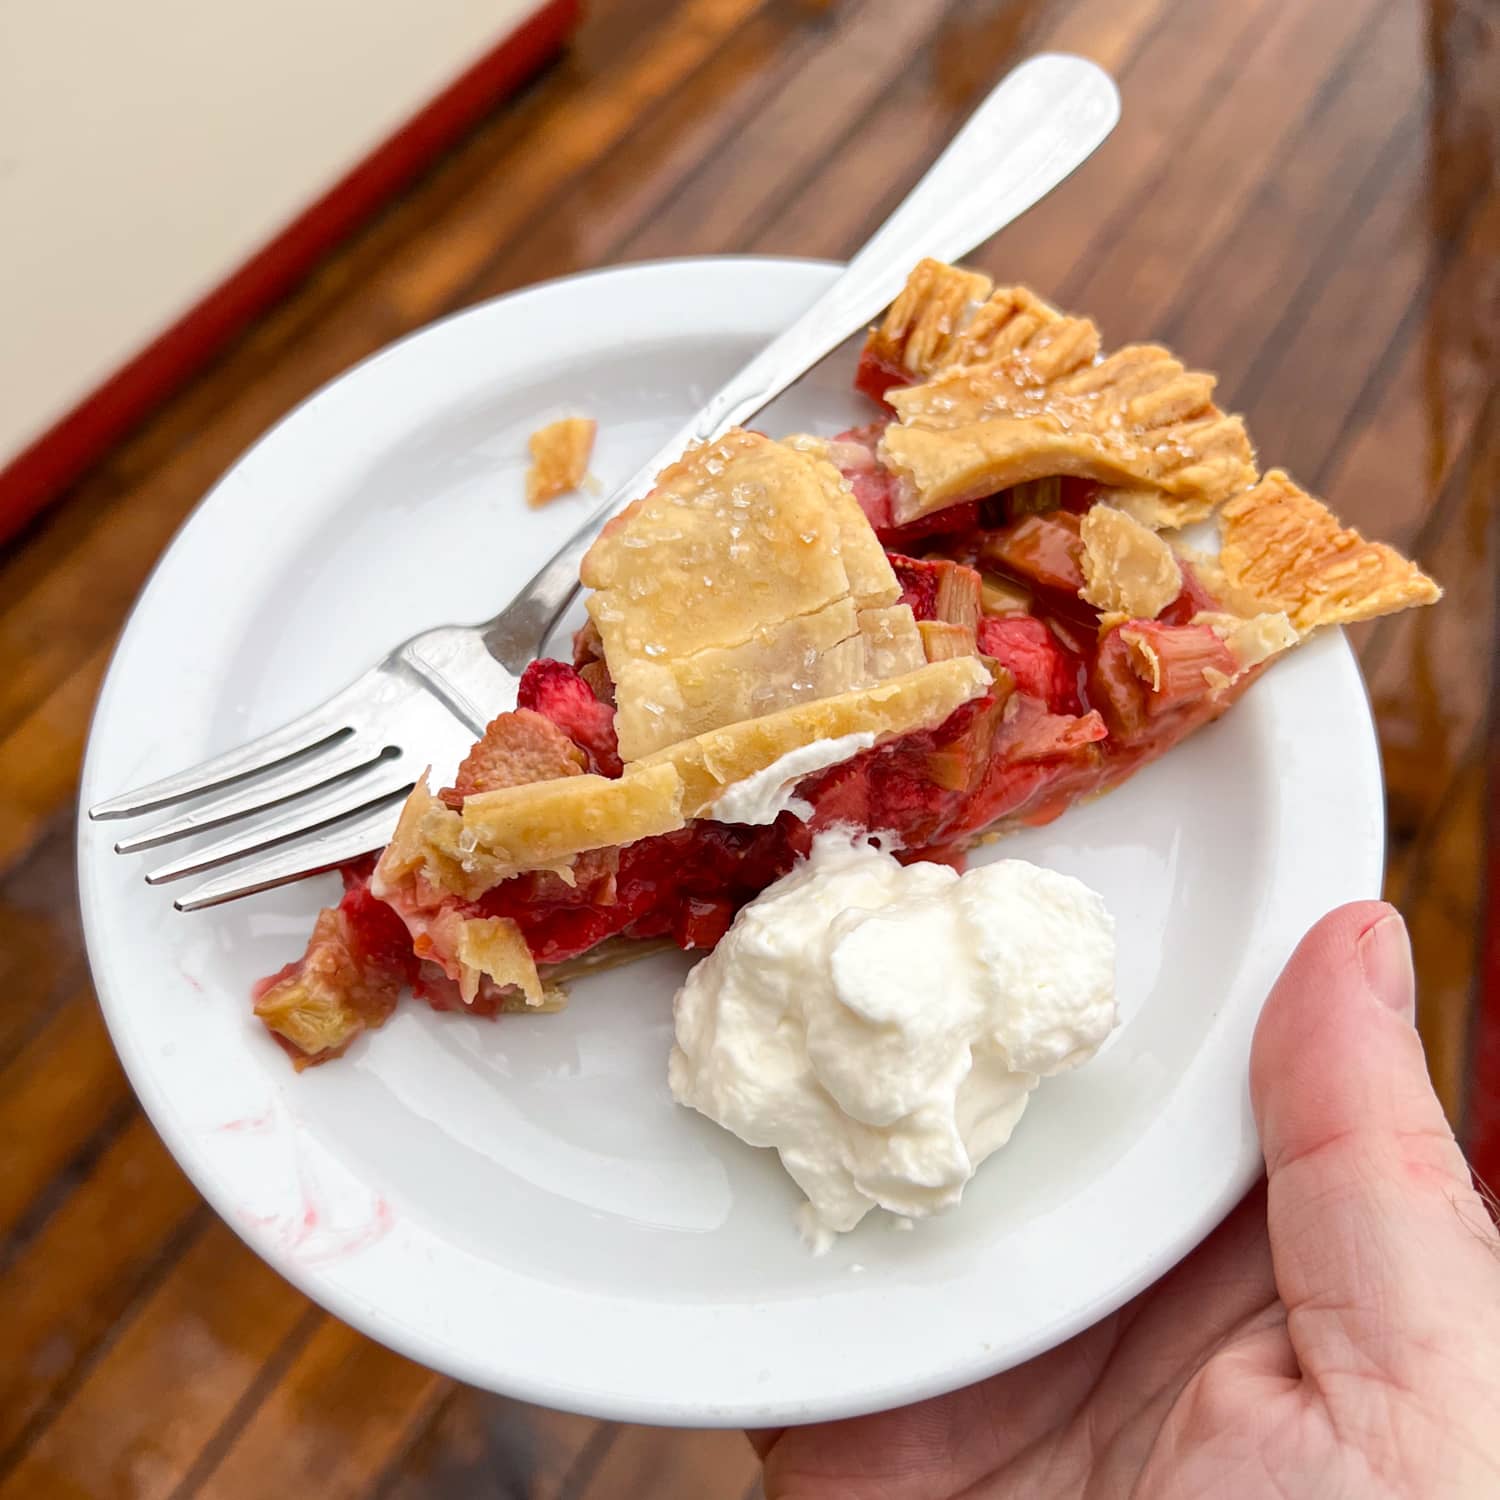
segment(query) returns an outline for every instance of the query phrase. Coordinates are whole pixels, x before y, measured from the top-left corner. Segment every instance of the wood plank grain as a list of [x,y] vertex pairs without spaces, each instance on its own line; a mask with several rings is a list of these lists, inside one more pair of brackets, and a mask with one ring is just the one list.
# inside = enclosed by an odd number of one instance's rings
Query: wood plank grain
[[[1386,9],[1357,42],[1346,66],[1317,98],[1293,142],[1261,182],[1229,234],[1225,270],[1208,266],[1202,276],[1186,278],[1158,329],[1161,338],[1199,366],[1218,373],[1232,403],[1243,401],[1246,379],[1292,303],[1342,273],[1343,243],[1351,218],[1379,196],[1404,193],[1414,210],[1421,198],[1420,184],[1390,180],[1392,146],[1420,136],[1420,123],[1414,113],[1424,101],[1426,83],[1414,14],[1405,6]],[[1334,180],[1346,186],[1344,192],[1327,190]]]
[[1493,393],[1500,353],[1500,191],[1481,195],[1455,249],[1426,302],[1412,310],[1410,334],[1396,351],[1382,380],[1373,386],[1342,450],[1334,454],[1323,485],[1341,507],[1358,496],[1358,522],[1403,547],[1412,547],[1451,479],[1455,465],[1466,457],[1484,405]]
[[557,188],[636,130],[655,102],[671,92],[715,51],[766,0],[688,0],[672,7],[665,24],[653,34],[652,44],[594,80],[592,87],[571,92],[538,117],[534,125],[476,187],[467,204],[444,220],[440,239],[427,238],[393,259],[382,275],[384,296],[403,321],[414,324],[480,293],[474,283],[498,245],[544,218]]
[[590,1482],[577,1493],[576,1500],[615,1500],[619,1497],[651,1496],[666,1500],[740,1500],[759,1478],[760,1465],[743,1433],[737,1431],[685,1430],[670,1432],[655,1427],[622,1427]]
[[[1119,71],[1166,14],[1174,13],[1175,0],[1079,0],[1065,7],[957,5],[948,12],[927,45],[804,185],[783,198],[762,227],[751,235],[746,248],[754,252],[846,257],[876,230],[1000,76],[1030,51],[1083,49],[1108,69]],[[1193,14],[1224,14],[1220,7],[1199,8]],[[1056,201],[1056,193],[1027,219]]]
[[137,1114],[102,1156],[92,1172],[7,1263],[0,1284],[0,1329],[4,1329],[6,1356],[0,1363],[0,1473],[6,1468],[33,1421],[77,1380],[123,1313],[171,1258],[175,1242],[193,1222],[203,1222],[208,1212],[142,1115]]
[[457,1385],[448,1394],[431,1425],[374,1489],[371,1500],[443,1500],[460,1495],[466,1500],[507,1500],[524,1495],[527,1500],[563,1500],[588,1480],[614,1431],[612,1424],[523,1404]]
[[351,1500],[363,1496],[409,1442],[446,1392],[449,1381],[375,1344],[330,1317],[322,1321],[277,1384],[211,1470],[189,1490],[204,1500],[264,1500],[268,1496],[318,1495],[319,1500]]
[[1330,450],[1402,325],[1430,272],[1430,247],[1421,228],[1421,185],[1426,167],[1420,137],[1411,131],[1395,141],[1396,148],[1383,164],[1383,188],[1368,205],[1359,205],[1340,237],[1335,270],[1294,303],[1259,359],[1236,389],[1236,398],[1263,443],[1265,461],[1284,467],[1318,490],[1330,466]]
[[1419,981],[1418,1023],[1434,1084],[1455,1129],[1462,1124],[1470,1022],[1484,917],[1481,894],[1485,848],[1486,767],[1482,747],[1477,745],[1424,832],[1418,856],[1395,869],[1388,893],[1408,922]]
[[28,854],[0,876],[0,995],[0,1063],[8,1063],[60,1006],[87,984],[73,863],[73,827],[71,818],[65,811],[53,819],[33,842]]
[[1493,502],[1500,480],[1500,436],[1494,427],[1500,410],[1499,386],[1479,419],[1474,450],[1449,482],[1453,500],[1439,507],[1446,524],[1423,550],[1423,560],[1448,591],[1438,607],[1388,618],[1372,632],[1361,655],[1381,731],[1386,770],[1391,844],[1417,837],[1483,729],[1488,703],[1477,665],[1490,662],[1497,638],[1496,579],[1500,564],[1500,515]]
[[104,1355],[0,1486],[0,1500],[90,1500],[103,1496],[129,1496],[133,1500],[165,1500],[271,1358],[307,1317],[309,1304],[246,1248],[221,1221],[213,1220],[188,1248],[168,1278],[145,1300]]
[[1494,186],[1496,165],[1500,158],[1500,75],[1496,69],[1495,16],[1490,0],[1429,0],[1424,7],[1426,59],[1432,79],[1431,136],[1432,140],[1431,229],[1436,240],[1448,240],[1460,233],[1477,197]]
[[0,876],[25,855],[56,815],[76,798],[80,766],[93,704],[108,660],[108,648],[101,648],[85,659],[0,741],[0,807],[5,811],[0,823]]
[[[1001,13],[984,3],[952,5],[924,51],[805,187],[778,200],[763,229],[751,235],[746,248],[756,252],[842,255],[884,216],[1025,42],[1037,48],[1066,45],[1069,36],[1093,37],[1092,54],[1109,65],[1157,18],[1168,0],[1084,0],[1070,6],[1007,7]],[[535,232],[501,252],[474,287],[475,294],[493,295],[525,282],[543,265],[558,273],[634,252],[637,231],[656,220],[691,175],[729,140],[734,161],[741,158],[738,130],[751,111],[768,109],[768,91],[780,77],[794,73],[813,46],[831,45],[828,35],[794,35],[787,9],[773,6],[757,15],[622,146],[555,199]],[[955,78],[959,58],[969,86]],[[869,221],[855,234],[849,225]]]
[[[1123,226],[1148,210],[1151,189],[1222,85],[1222,59],[1243,56],[1277,0],[1249,0],[1241,6],[1185,4],[1138,17],[1141,27],[1138,51],[1129,52],[1115,39],[1123,104],[1122,125],[1079,172],[998,239],[977,260],[1004,282],[1029,284],[1048,297],[1061,298],[1069,277],[1081,276],[1083,266],[1111,254]],[[1105,320],[1107,332],[1117,338],[1132,336],[1129,309],[1078,307]],[[1075,48],[1094,56],[1091,32],[1076,33]]]
[[11,1233],[20,1218],[80,1149],[112,1119],[129,1096],[129,1088],[108,1036],[91,987],[74,992],[52,1018],[0,1072],[0,1244]]
[[760,9],[675,90],[614,149],[580,173],[550,200],[546,212],[525,234],[503,242],[463,290],[466,299],[498,295],[536,278],[540,267],[553,276],[616,260],[622,247],[644,222],[660,213],[682,187],[763,105],[779,79],[822,43],[822,29],[810,26],[805,7],[783,2]]
[[1411,923],[1422,998],[1421,1026],[1435,1080],[1451,1119],[1460,1120],[1471,1000],[1484,915],[1480,892],[1484,856],[1482,806],[1487,716],[1495,712],[1474,666],[1492,660],[1497,638],[1496,578],[1500,568],[1500,516],[1493,501],[1500,481],[1500,442],[1494,433],[1500,390],[1495,388],[1478,418],[1474,447],[1452,475],[1430,525],[1425,560],[1449,591],[1437,608],[1383,621],[1368,635],[1362,654],[1380,733],[1386,776],[1392,894]]
[[1364,26],[1392,0],[1348,0],[1333,6],[1277,0],[1241,51],[1218,60],[1218,79],[1184,139],[1180,139],[1144,192],[1113,220],[1102,223],[1092,241],[1098,252],[1082,259],[1056,289],[1064,304],[1116,322],[1128,313],[1129,327],[1144,334],[1160,326],[1186,278],[1224,256],[1230,231],[1264,175],[1274,167],[1343,52],[1356,42]]
[[943,20],[948,0],[865,0],[865,4],[839,12],[831,44],[816,51],[765,100],[763,109],[735,135],[731,160],[711,159],[662,210],[621,243],[618,254],[632,259],[741,249],[775,210],[780,199],[812,177],[846,130],[848,121],[861,115],[904,73],[910,58]]

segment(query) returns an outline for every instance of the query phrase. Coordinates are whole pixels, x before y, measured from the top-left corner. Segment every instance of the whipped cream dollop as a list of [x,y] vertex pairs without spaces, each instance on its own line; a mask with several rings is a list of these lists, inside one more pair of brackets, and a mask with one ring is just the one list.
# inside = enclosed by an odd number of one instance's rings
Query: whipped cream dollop
[[859,732],[831,739],[821,739],[793,749],[761,770],[727,786],[714,802],[710,816],[717,821],[745,825],[760,825],[772,823],[782,811],[790,811],[804,822],[811,818],[813,809],[810,803],[795,796],[795,787],[802,780],[816,772],[850,759],[873,746],[876,737],[871,732]]
[[955,1205],[980,1162],[1007,1142],[1040,1078],[1074,1067],[1092,1056],[1116,1023],[1113,922],[1099,896],[1076,879],[1013,859],[959,873],[939,864],[902,865],[880,849],[836,831],[819,835],[808,858],[743,909],[716,949],[693,968],[674,1001],[676,1043],[668,1066],[671,1093],[754,1146],[773,1147],[808,1200],[798,1218],[805,1235],[820,1251],[877,1205],[906,1218],[921,1218]]

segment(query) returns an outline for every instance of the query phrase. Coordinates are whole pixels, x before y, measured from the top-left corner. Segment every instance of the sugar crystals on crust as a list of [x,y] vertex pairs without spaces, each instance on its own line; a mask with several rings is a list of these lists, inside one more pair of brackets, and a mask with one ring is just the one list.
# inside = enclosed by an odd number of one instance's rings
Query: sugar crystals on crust
[[1199,518],[1255,480],[1253,453],[1241,419],[1222,413],[1212,402],[1213,376],[1186,370],[1166,349],[1151,345],[1128,346],[1103,359],[1064,370],[1073,351],[1060,349],[1044,335],[993,365],[955,366],[927,382],[888,393],[900,419],[886,430],[878,451],[900,483],[895,503],[896,520],[905,522],[950,505],[996,493],[1027,481],[1061,475],[1091,479],[1103,484],[1158,491],[1175,501],[1180,523]]
[[621,756],[627,763],[697,734],[788,706],[851,691],[920,664],[924,657],[910,610],[898,606],[900,589],[886,555],[842,475],[830,462],[751,432],[737,430],[694,450],[663,473],[655,489],[611,522],[583,560],[582,581],[594,591],[587,602],[616,690],[616,726]]
[[887,432],[880,456],[903,481],[896,518],[903,521],[1034,478],[1073,474],[1119,490],[1117,505],[1151,528],[1178,527],[1203,518],[1221,501],[1255,481],[1253,454],[1239,418],[1224,415],[1212,402],[1213,377],[1188,371],[1157,346],[1131,346],[1101,360],[1099,331],[1091,320],[1066,316],[1024,287],[991,288],[987,277],[925,260],[914,271],[881,326],[870,335],[865,353],[913,382],[886,392],[900,419]]

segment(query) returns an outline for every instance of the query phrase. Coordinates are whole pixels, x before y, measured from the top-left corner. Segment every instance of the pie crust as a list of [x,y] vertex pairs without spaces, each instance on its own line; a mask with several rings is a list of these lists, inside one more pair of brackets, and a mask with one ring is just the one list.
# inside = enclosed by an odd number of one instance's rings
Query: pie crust
[[1160,536],[1127,513],[1101,501],[1088,510],[1079,524],[1082,549],[1080,564],[1084,580],[1080,596],[1104,613],[1119,613],[1129,617],[1154,619],[1179,595],[1182,588],[1182,569],[1170,545]]
[[546,997],[536,966],[520,929],[514,921],[501,917],[457,918],[457,939],[450,944],[458,960],[460,994],[465,1004],[472,1004],[477,997],[482,979],[487,977],[503,988],[513,987],[519,991],[529,1007],[541,1007]]
[[874,686],[792,706],[679,741],[627,767],[620,778],[584,775],[511,786],[470,796],[457,813],[417,787],[377,868],[373,890],[387,900],[396,895],[402,883],[419,875],[427,893],[447,892],[470,900],[519,872],[540,869],[564,874],[579,855],[675,831],[692,819],[711,815],[713,804],[728,786],[769,767],[792,750],[818,741],[868,733],[878,742],[942,724],[961,705],[991,688],[993,676],[978,656],[971,654],[930,663]]
[[584,558],[580,578],[593,592],[587,603],[616,693],[616,728],[621,758],[628,763],[706,731],[812,699],[831,697],[913,669],[924,660],[914,618],[891,613],[901,594],[890,564],[845,479],[833,463],[737,428],[716,442],[695,449],[661,475],[656,489],[612,521]]
[[1101,361],[1098,328],[1089,320],[1065,316],[1023,287],[998,288],[978,274],[924,260],[865,347],[865,357],[902,380],[885,395],[900,419],[887,431],[880,455],[904,481],[895,512],[901,522],[1032,479],[1063,474],[1095,480],[1123,492],[1105,498],[1153,528],[1178,527],[1206,517],[1216,505],[1255,480],[1254,455],[1239,417],[1227,417],[1212,403],[1213,377],[1186,371],[1168,352],[1152,345],[1127,347]]
[[1223,414],[1212,402],[1213,377],[1188,371],[1164,349],[1150,345],[1129,346],[1097,362],[1067,367],[1070,358],[1053,359],[1054,350],[1025,348],[990,365],[953,366],[920,385],[892,391],[888,397],[899,418],[885,431],[878,453],[901,482],[894,508],[902,524],[944,507],[993,494],[1031,480],[1064,475],[1132,489],[1154,489],[1174,502],[1179,523],[1201,518],[1256,478],[1252,452],[1241,419]]
[[878,329],[870,331],[865,352],[890,367],[902,369],[910,380],[923,378],[956,361],[955,347],[978,307],[984,303],[994,288],[989,276],[925,258],[914,269]]
[[[344,903],[321,913],[305,956],[260,987],[255,1011],[301,1066],[337,1055],[362,1031],[381,1025],[407,982],[439,1009],[556,1010],[559,975],[668,939],[686,948],[714,943],[739,905],[792,865],[817,827],[841,818],[907,843],[907,856],[952,859],[997,828],[1048,821],[1080,798],[1109,789],[1226,709],[1268,663],[1314,630],[1436,600],[1441,590],[1410,561],[1349,529],[1278,469],[1259,479],[1243,424],[1213,404],[1213,382],[1150,344],[1102,355],[1094,323],[1062,314],[1023,288],[995,288],[985,275],[923,261],[866,345],[857,384],[885,402],[888,419],[838,436],[777,440],[739,429],[689,452],[602,532],[581,566],[590,619],[575,641],[575,663],[534,662],[521,682],[519,707],[496,717],[445,790],[416,786],[378,863],[346,869]],[[725,791],[824,741],[831,754],[799,758],[795,808],[759,825],[715,819]],[[538,470],[581,477],[593,426],[575,419],[536,434]],[[1203,558],[1165,533],[1219,511],[1222,551]]]
[[1355,530],[1344,527],[1327,507],[1296,485],[1283,470],[1270,470],[1259,484],[1227,503],[1221,512],[1222,542],[1217,564],[1232,591],[1256,602],[1262,610],[1284,612],[1296,629],[1304,633],[1319,626],[1348,624],[1436,601],[1442,590],[1414,564],[1385,544],[1368,542]]
[[596,423],[590,419],[573,417],[561,419],[532,433],[528,445],[532,461],[526,477],[527,503],[536,508],[578,488],[586,479],[596,435]]

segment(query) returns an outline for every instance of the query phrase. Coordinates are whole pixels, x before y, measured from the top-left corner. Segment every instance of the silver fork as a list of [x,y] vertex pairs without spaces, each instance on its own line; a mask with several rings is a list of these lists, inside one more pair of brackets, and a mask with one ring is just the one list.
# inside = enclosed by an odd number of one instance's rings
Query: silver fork
[[91,819],[125,818],[199,798],[188,810],[115,843],[120,854],[147,850],[233,822],[237,830],[147,873],[151,885],[233,864],[173,903],[181,912],[201,909],[333,867],[384,845],[393,830],[400,803],[427,767],[453,766],[493,716],[515,705],[519,677],[577,594],[580,560],[609,517],[649,488],[658,473],[692,444],[712,439],[747,420],[883,310],[922,257],[959,259],[1029,208],[1087,159],[1116,125],[1120,106],[1114,83],[1095,63],[1065,54],[1043,54],[1019,66],[996,87],[917,185],[820,299],[726,385],[634,475],[599,506],[498,616],[483,625],[433,628],[405,642],[326,703],[251,743],[89,808]]

